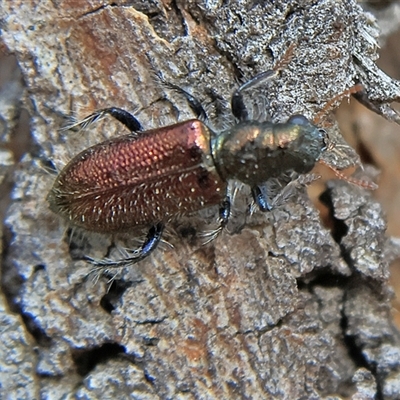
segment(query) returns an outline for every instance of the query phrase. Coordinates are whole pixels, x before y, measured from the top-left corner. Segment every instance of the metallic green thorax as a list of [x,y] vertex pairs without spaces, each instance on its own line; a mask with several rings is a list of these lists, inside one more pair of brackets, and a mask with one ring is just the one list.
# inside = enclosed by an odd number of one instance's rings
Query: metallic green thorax
[[221,133],[212,140],[211,146],[215,164],[219,173],[223,179],[237,179],[248,185],[253,186],[264,182],[271,178],[295,171],[301,174],[309,172],[314,166],[325,147],[325,133],[312,124],[303,117],[299,123],[291,122],[276,124],[269,122],[245,121],[234,126],[230,129]]

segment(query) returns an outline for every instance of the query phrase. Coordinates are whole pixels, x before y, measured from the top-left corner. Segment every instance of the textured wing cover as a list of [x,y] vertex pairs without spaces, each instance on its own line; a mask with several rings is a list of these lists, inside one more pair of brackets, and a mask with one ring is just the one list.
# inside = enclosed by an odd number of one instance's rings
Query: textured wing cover
[[138,138],[132,135],[122,136],[96,145],[85,150],[70,161],[58,177],[49,195],[51,209],[76,225],[89,230],[100,232],[114,232],[128,230],[136,226],[141,226],[166,221],[176,214],[194,211],[220,202],[224,195],[226,184],[219,176],[214,166],[210,151],[210,133],[206,126],[198,120],[192,120],[142,133]]

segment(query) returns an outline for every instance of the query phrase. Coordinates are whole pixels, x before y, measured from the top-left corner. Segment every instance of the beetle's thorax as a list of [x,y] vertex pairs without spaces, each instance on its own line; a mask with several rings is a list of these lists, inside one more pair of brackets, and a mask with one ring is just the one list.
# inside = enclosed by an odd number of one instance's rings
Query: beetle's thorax
[[301,124],[286,122],[288,123],[276,124],[270,122],[244,121],[221,133],[212,140],[212,151],[216,167],[223,179],[237,179],[252,186],[266,181],[270,178],[277,177],[294,170],[299,173],[306,173],[310,171],[318,159],[325,145],[321,131],[309,122]]

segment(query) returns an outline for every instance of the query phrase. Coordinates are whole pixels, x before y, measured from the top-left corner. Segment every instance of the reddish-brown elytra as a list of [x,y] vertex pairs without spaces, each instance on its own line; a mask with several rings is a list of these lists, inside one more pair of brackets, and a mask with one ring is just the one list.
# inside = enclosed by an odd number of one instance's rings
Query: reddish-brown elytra
[[138,226],[167,221],[177,213],[189,213],[220,202],[224,196],[226,184],[216,170],[210,150],[210,132],[204,124],[198,120],[192,120],[141,133],[139,137],[132,135],[125,135],[96,145],[84,151],[74,158],[60,173],[49,197],[52,209],[69,220],[72,224],[92,231],[109,233],[126,231]]
[[[147,237],[140,248],[132,252],[131,256],[118,261],[85,259],[99,266],[115,267],[138,262],[151,253],[160,241],[164,226],[174,215],[187,213],[220,204],[220,229],[226,225],[230,214],[230,201],[227,189],[227,180],[236,179],[251,187],[254,201],[263,212],[270,209],[268,190],[265,183],[272,178],[278,178],[292,173],[305,174],[312,169],[328,145],[326,133],[300,115],[293,116],[285,123],[260,122],[249,119],[242,95],[242,91],[258,86],[275,75],[276,71],[271,70],[257,76],[243,85],[234,92],[231,99],[232,112],[237,121],[231,128],[216,134],[200,120],[195,119],[144,132],[138,120],[126,111],[116,108],[108,108],[92,114],[77,125],[84,126],[108,113],[129,128],[130,134],[112,139],[88,148],[73,158],[58,176],[48,197],[51,209],[74,225],[90,231],[110,233],[125,231],[138,227],[150,227]],[[171,88],[178,90],[186,97],[191,107],[199,117],[206,119],[205,111],[199,102],[185,91],[169,84]]]

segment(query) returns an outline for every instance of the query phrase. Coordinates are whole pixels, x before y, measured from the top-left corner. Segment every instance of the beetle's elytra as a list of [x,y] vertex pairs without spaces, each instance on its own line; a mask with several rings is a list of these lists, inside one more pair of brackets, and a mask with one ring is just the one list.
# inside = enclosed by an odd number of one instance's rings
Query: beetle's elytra
[[75,225],[97,232],[117,232],[129,230],[137,226],[151,225],[155,222],[166,222],[172,216],[179,212],[186,213],[219,203],[223,199],[226,184],[216,171],[210,151],[210,133],[206,126],[198,120],[192,120],[142,133],[138,138],[132,135],[126,135],[96,145],[84,151],[72,160],[60,174],[49,197],[51,207],[54,211],[68,219]]
[[[247,82],[234,92],[231,99],[231,110],[237,121],[231,128],[219,133],[215,132],[198,118],[145,132],[134,116],[119,108],[110,108],[99,111],[82,121],[82,126],[108,113],[128,127],[130,134],[109,140],[86,149],[71,160],[58,176],[48,197],[51,209],[74,225],[91,231],[113,233],[146,226],[151,228],[142,246],[125,259],[116,261],[95,261],[89,257],[84,258],[90,262],[111,267],[134,263],[146,257],[159,243],[164,226],[174,215],[187,213],[220,203],[220,228],[226,225],[230,212],[230,201],[227,191],[227,180],[236,179],[251,187],[254,200],[262,211],[270,210],[265,182],[271,178],[278,177],[295,172],[299,174],[308,173],[319,159],[327,144],[326,133],[300,115],[293,116],[285,123],[260,122],[249,119],[242,95],[242,91],[256,86],[275,75],[275,71],[267,71]],[[199,102],[180,88],[197,116],[206,116],[205,111]]]

